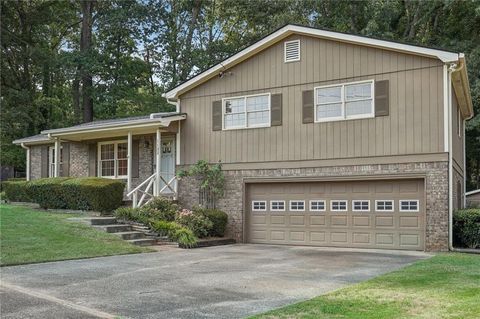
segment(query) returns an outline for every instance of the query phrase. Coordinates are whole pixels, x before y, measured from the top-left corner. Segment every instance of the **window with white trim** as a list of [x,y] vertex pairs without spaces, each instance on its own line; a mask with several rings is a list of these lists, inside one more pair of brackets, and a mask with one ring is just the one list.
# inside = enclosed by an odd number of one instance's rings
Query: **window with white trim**
[[266,211],[266,207],[267,207],[266,201],[252,201],[252,211]]
[[325,86],[315,88],[315,121],[320,122],[351,119],[367,118],[374,117],[374,80]]
[[347,206],[348,208],[347,201],[345,200],[333,200],[331,201],[330,202],[330,207],[331,211],[347,211]]
[[353,200],[352,203],[352,207],[353,211],[370,211],[370,206],[369,208],[370,202],[369,200]]
[[285,201],[281,200],[273,200],[271,201],[270,202],[270,210],[273,211],[285,211]]
[[290,201],[289,203],[290,207],[290,211],[304,211],[305,209],[305,201],[301,200],[303,201],[294,200],[296,201]]
[[284,42],[284,55],[285,63],[290,62],[300,61],[300,40],[295,40],[291,41],[288,41]]
[[98,174],[100,177],[115,178],[127,178],[128,172],[128,145],[126,141],[112,141],[108,142],[104,142],[98,143]]
[[[56,161],[55,152],[55,148],[54,146],[50,146],[49,149],[49,168],[48,173],[49,177],[54,177],[55,173],[55,159]],[[62,176],[63,170],[63,146],[60,146],[60,158],[59,175]]]
[[325,200],[310,200],[310,211],[325,211]]
[[419,201],[417,200],[400,200],[400,211],[403,212],[407,211],[418,212],[419,210]]
[[375,203],[377,212],[390,212],[394,211],[394,201],[392,200],[376,200]]
[[223,99],[223,104],[222,108],[223,114],[223,129],[235,129],[259,127],[266,127],[270,126],[270,120],[271,116],[270,109],[270,93],[266,94],[261,94]]

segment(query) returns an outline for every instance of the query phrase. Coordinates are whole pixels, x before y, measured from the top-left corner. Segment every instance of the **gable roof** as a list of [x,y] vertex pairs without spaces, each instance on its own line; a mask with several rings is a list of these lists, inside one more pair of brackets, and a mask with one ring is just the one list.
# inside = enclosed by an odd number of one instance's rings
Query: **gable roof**
[[165,98],[175,100],[180,95],[207,81],[217,75],[222,71],[234,66],[283,39],[293,34],[298,34],[312,36],[320,38],[362,45],[383,49],[396,51],[440,59],[443,63],[457,62],[462,55],[458,53],[437,49],[372,38],[344,33],[331,31],[309,27],[290,24],[281,28],[219,63],[163,94]]

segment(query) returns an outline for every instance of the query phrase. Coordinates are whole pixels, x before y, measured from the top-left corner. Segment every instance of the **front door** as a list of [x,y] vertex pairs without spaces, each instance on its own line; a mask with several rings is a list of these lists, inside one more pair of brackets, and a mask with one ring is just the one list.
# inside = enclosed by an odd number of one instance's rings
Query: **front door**
[[[169,182],[175,175],[175,143],[174,138],[162,138],[161,159],[161,175],[163,179],[160,184],[160,189],[163,189],[163,193],[170,193],[173,191],[168,187],[165,188],[166,183],[164,181]],[[176,180],[170,184],[171,189],[175,189]],[[154,159],[154,171],[156,168],[156,162]],[[156,149],[154,153],[156,155]]]

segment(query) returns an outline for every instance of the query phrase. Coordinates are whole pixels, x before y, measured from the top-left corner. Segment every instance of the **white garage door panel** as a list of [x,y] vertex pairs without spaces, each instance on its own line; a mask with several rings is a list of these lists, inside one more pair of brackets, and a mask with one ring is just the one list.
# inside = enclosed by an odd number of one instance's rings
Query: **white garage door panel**
[[[248,241],[254,243],[264,243],[344,247],[424,250],[424,236],[425,222],[423,180],[415,180],[389,180],[342,182],[313,182],[289,183],[250,184],[247,188],[247,206],[248,210],[246,221]],[[400,211],[400,200],[409,200],[418,201],[418,212],[406,211]],[[348,211],[331,211],[330,200],[346,200]],[[393,201],[393,211],[377,211],[375,200],[384,201]],[[353,200],[364,201],[369,201],[369,211],[354,211]],[[271,211],[271,201],[284,201],[285,211]],[[252,201],[266,201],[266,210],[260,211],[253,211]],[[290,210],[290,203],[292,201],[304,201],[304,211]],[[310,211],[310,201],[324,203],[324,210]]]

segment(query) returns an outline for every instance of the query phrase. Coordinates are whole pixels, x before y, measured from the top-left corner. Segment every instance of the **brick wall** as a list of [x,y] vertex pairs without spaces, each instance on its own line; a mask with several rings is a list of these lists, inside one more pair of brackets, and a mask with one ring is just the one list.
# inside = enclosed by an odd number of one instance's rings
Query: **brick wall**
[[[239,170],[225,171],[226,182],[225,189],[225,196],[218,201],[218,207],[229,214],[229,222],[227,233],[239,242],[243,242],[243,220],[244,210],[243,206],[244,180],[249,178],[294,177],[324,177],[347,176],[376,176],[396,174],[425,174],[426,204],[426,236],[425,243],[427,251],[448,251],[448,162],[428,162],[421,163],[347,166],[311,168],[283,169]],[[192,178],[183,178],[179,183],[179,201],[183,206],[188,207],[198,204],[198,182]]]
[[31,180],[41,178],[41,152],[42,146],[31,146],[30,149],[30,159],[31,167],[30,172],[30,176]]
[[88,144],[82,143],[70,143],[70,155],[69,176],[74,177],[85,177],[89,176],[89,148]]

